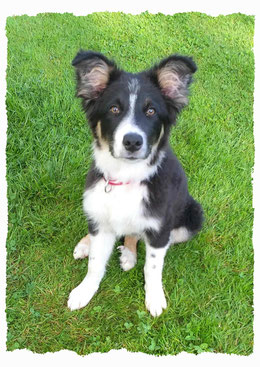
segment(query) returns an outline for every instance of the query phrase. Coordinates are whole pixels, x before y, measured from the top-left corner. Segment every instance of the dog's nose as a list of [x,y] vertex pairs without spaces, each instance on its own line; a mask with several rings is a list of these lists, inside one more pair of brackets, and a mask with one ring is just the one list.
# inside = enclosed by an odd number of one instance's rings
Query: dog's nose
[[137,151],[141,148],[143,143],[143,139],[141,135],[134,133],[129,133],[125,135],[123,139],[123,144],[126,150],[133,152]]

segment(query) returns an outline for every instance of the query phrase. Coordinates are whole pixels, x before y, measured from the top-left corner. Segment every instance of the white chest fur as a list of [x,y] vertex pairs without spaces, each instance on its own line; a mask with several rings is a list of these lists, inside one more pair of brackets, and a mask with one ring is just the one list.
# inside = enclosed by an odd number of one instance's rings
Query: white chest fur
[[150,229],[158,230],[160,226],[160,222],[158,219],[147,216],[145,209],[144,200],[148,201],[148,196],[147,187],[139,183],[132,183],[116,186],[112,186],[112,190],[107,194],[104,189],[105,185],[105,181],[102,178],[94,187],[85,191],[84,195],[83,206],[84,210],[88,217],[98,224],[99,228],[107,232],[112,232],[116,234],[116,236],[133,235],[141,235],[145,230]]

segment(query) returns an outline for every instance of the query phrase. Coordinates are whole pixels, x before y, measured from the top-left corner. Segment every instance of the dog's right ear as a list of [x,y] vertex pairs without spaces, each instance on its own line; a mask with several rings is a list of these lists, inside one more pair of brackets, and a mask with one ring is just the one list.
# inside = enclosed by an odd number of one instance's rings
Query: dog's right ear
[[77,96],[82,98],[88,101],[98,98],[99,96],[106,87],[110,79],[112,73],[116,71],[117,67],[115,63],[107,58],[102,54],[97,52],[80,50],[72,62],[72,65],[76,68],[77,84]]

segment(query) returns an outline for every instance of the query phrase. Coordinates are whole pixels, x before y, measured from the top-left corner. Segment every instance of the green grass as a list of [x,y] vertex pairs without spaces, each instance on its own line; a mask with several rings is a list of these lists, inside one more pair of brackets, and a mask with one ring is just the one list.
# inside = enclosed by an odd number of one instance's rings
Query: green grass
[[[70,14],[42,14],[32,17],[27,16],[9,17],[7,21],[8,53],[7,86],[8,138],[6,150],[9,212],[7,274],[7,315],[8,327],[7,350],[24,348],[40,353],[69,349],[81,354],[124,348],[128,350],[160,355],[175,354],[184,351],[195,353],[206,351],[247,355],[253,352],[253,257],[252,234],[253,219],[251,174],[254,160],[253,121],[254,60],[253,51],[254,17],[241,14],[213,17],[198,13],[185,13],[169,16],[145,13],[138,15],[129,15],[121,13],[95,13],[87,16],[76,17]],[[158,318],[152,318],[145,309],[143,268],[145,252],[144,244],[139,245],[137,266],[125,274],[119,267],[118,253],[115,248],[100,288],[88,306],[82,310],[70,312],[66,306],[69,293],[86,276],[87,260],[74,261],[72,253],[77,241],[87,233],[87,225],[82,210],[82,196],[85,180],[91,157],[91,137],[79,102],[75,97],[74,73],[71,62],[79,48],[97,50],[116,60],[120,66],[132,72],[141,70],[174,52],[193,56],[199,68],[192,89],[189,107],[184,110],[171,136],[171,144],[187,172],[190,192],[203,205],[206,221],[202,232],[190,242],[170,248],[166,257],[164,271],[164,287],[169,308]]]

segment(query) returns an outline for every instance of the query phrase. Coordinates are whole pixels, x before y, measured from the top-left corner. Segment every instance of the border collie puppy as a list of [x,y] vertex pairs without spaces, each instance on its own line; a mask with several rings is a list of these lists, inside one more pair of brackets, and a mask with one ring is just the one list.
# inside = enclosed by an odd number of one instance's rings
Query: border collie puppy
[[74,258],[82,258],[89,255],[88,272],[83,281],[69,294],[68,307],[72,310],[79,309],[87,305],[97,290],[105,272],[105,268],[116,240],[123,236],[127,236],[126,247],[121,248],[121,267],[127,271],[136,264],[135,244],[138,239],[144,240],[146,247],[146,257],[144,269],[145,281],[145,306],[153,316],[159,316],[167,306],[162,284],[162,273],[165,255],[171,244],[188,240],[201,229],[203,218],[202,208],[188,192],[187,181],[183,168],[169,146],[168,139],[171,126],[175,124],[178,113],[188,104],[188,88],[192,80],[192,75],[197,69],[196,65],[190,57],[171,55],[150,69],[136,74],[129,73],[119,69],[115,63],[100,53],[80,50],[71,64],[76,68],[77,84],[77,96],[82,98],[83,106],[94,137],[94,158],[92,166],[87,176],[83,204],[88,221],[89,234],[74,249]]

